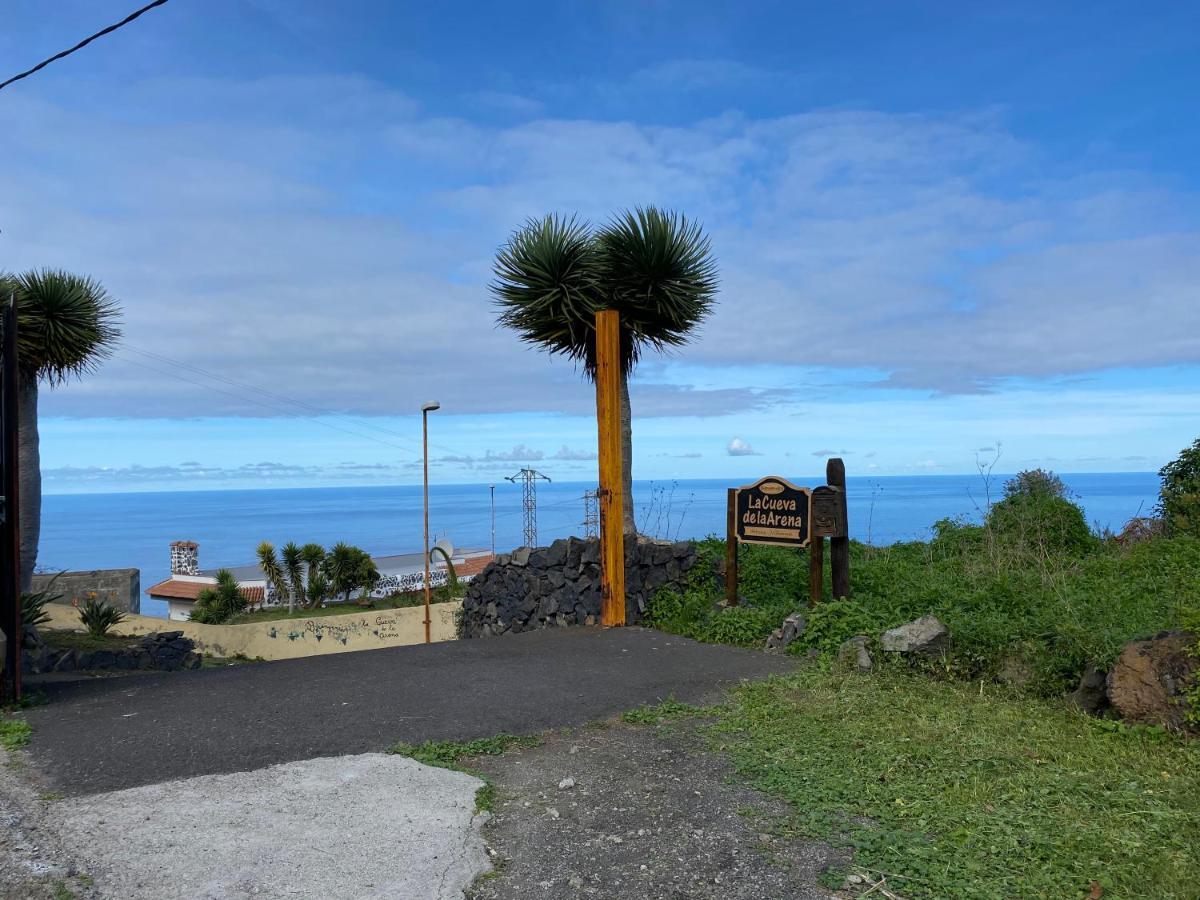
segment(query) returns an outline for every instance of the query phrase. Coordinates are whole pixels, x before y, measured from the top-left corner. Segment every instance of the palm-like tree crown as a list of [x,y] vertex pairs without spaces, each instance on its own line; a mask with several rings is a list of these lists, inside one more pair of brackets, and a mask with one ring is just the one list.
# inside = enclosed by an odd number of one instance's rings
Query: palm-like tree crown
[[688,342],[692,331],[711,312],[717,287],[716,267],[708,240],[699,225],[678,214],[648,207],[622,213],[596,233],[587,223],[552,215],[528,222],[515,232],[497,254],[492,291],[500,308],[499,323],[516,330],[521,339],[581,362],[590,378],[595,372],[594,319],[598,309],[617,309],[622,315],[622,363],[627,374],[633,368],[646,344],[659,351]]
[[41,378],[54,386],[90,371],[109,355],[120,334],[118,305],[95,279],[47,269],[15,275],[0,273],[0,300],[7,300],[10,292],[16,295],[19,327],[18,359],[25,377]]

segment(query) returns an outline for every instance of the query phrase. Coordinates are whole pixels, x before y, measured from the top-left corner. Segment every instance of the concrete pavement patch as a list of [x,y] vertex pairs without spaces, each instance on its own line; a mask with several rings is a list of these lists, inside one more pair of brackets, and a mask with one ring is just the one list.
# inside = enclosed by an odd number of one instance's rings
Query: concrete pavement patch
[[95,878],[98,895],[128,900],[225,900],[320,897],[324,900],[460,898],[468,885],[490,866],[479,831],[484,817],[475,813],[475,793],[483,782],[464,773],[429,767],[404,757],[373,753],[285,763],[257,771],[205,776],[62,800],[50,806],[47,825],[77,852],[81,868]]

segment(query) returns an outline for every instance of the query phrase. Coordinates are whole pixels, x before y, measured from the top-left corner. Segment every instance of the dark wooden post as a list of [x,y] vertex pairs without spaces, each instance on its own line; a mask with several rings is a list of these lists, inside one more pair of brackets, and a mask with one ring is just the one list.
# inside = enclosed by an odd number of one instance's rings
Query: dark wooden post
[[822,600],[824,579],[824,537],[814,536],[811,540],[809,545],[810,561],[810,572],[809,605],[814,606]]
[[736,505],[737,489],[729,488],[727,492],[727,537],[725,563],[725,596],[727,606],[736,606],[738,602],[738,542],[736,532]]
[[604,310],[596,314],[596,386],[598,433],[601,595],[601,625],[606,626],[623,626],[626,618],[623,507],[623,461],[620,413],[620,319],[617,310]]
[[845,465],[841,458],[832,458],[827,461],[826,481],[828,485],[837,489],[840,500],[840,534],[830,538],[830,561],[832,585],[832,596],[836,599],[850,597],[850,552],[848,526]]
[[19,521],[18,398],[17,321],[15,300],[10,296],[3,310],[2,373],[0,377],[0,471],[3,475],[0,491],[4,499],[3,519],[0,525],[0,627],[4,632],[6,644],[3,679],[4,698],[12,703],[21,699],[21,656],[22,633],[20,590],[20,525]]

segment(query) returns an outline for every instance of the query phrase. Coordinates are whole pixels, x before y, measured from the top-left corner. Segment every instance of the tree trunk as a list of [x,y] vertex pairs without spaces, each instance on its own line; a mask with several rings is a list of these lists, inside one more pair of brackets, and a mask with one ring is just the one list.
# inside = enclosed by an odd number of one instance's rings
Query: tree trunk
[[623,515],[624,533],[633,535],[637,533],[632,491],[632,417],[627,374],[622,370],[620,381],[621,386],[620,397],[620,416],[622,435],[622,459]]
[[32,577],[36,564],[40,536],[41,488],[40,456],[38,426],[38,384],[36,379],[21,376],[18,389],[18,421],[19,433],[18,456],[19,473],[20,561],[20,590],[28,593],[32,587]]

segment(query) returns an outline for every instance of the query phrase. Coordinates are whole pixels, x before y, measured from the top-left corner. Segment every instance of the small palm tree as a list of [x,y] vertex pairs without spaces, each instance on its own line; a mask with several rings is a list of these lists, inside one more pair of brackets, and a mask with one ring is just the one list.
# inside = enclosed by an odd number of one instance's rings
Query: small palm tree
[[581,363],[588,378],[595,380],[595,312],[615,308],[621,315],[621,410],[623,457],[624,530],[629,534],[636,530],[632,497],[632,430],[628,378],[645,348],[661,351],[686,344],[712,309],[719,280],[709,241],[700,226],[679,214],[650,207],[623,212],[597,231],[580,220],[551,216],[525,223],[496,254],[492,291],[500,309],[499,322],[516,331],[522,340]]
[[292,605],[291,592],[291,584],[276,554],[273,544],[267,541],[263,541],[258,545],[256,553],[267,584],[278,598],[288,597],[289,611]]
[[322,570],[322,565],[325,558],[325,550],[319,544],[309,543],[299,549],[299,555],[305,566],[306,572],[306,580],[305,591],[307,606],[312,607],[319,607],[325,600],[329,592],[329,583]]
[[226,569],[220,569],[217,574],[217,585],[203,589],[198,595],[195,606],[190,616],[190,620],[206,624],[224,624],[246,609],[247,600],[232,572]]
[[301,548],[292,541],[282,547],[283,568],[290,588],[288,595],[289,613],[294,612],[297,602],[302,608],[306,602],[306,595],[304,577],[304,563]]
[[18,392],[18,418],[19,426],[21,591],[30,592],[40,536],[41,512],[41,482],[38,425],[38,398],[39,382],[55,387],[93,371],[110,353],[120,335],[118,305],[95,279],[55,270],[43,270],[14,275],[0,272],[0,302],[7,302],[11,294],[17,302],[19,383]]

